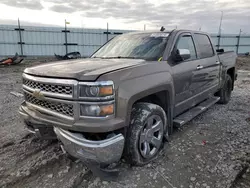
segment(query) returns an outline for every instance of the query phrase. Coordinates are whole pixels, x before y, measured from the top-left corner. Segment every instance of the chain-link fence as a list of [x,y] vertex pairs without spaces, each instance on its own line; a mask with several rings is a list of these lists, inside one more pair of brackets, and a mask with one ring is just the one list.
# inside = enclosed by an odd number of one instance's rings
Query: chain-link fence
[[[52,56],[55,54],[64,55],[68,52],[79,51],[84,58],[90,55],[102,45],[109,40],[114,37],[120,34],[125,33],[130,31],[128,30],[123,30],[105,29],[70,28],[50,27],[44,27],[22,26],[21,27],[19,23],[17,26],[11,25],[0,25],[0,56],[9,56],[15,54],[16,52],[20,55],[25,56]],[[214,45],[218,48],[224,48],[226,52],[228,50],[233,50],[238,53],[245,53],[250,51],[250,35],[235,35],[231,34],[223,35],[217,35],[211,34],[213,41]]]

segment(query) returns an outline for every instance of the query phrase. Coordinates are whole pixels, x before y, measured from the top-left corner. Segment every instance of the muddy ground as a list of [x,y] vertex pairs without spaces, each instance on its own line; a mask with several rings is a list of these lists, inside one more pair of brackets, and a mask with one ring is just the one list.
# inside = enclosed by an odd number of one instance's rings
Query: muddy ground
[[17,112],[18,108],[22,101],[22,97],[11,94],[11,92],[22,92],[21,85],[21,73],[23,69],[36,63],[26,62],[18,66],[0,67],[0,112],[1,116],[0,127],[0,187],[79,187],[90,187],[88,188],[107,187],[150,187],[171,188],[175,187],[192,188],[198,187],[205,188],[211,188],[215,187],[222,188],[226,187],[231,188],[245,188],[250,187],[250,174],[249,170],[250,154],[250,58],[239,58],[237,66],[240,70],[238,79],[230,103],[226,105],[215,105],[206,112],[197,117],[182,128],[174,131],[158,159],[151,163],[143,167],[131,167],[122,161],[119,167],[120,171],[120,177],[114,182],[102,181],[96,177],[87,169],[85,165],[78,161],[72,161],[64,155],[60,149],[60,143],[53,141],[40,140],[28,133],[22,121]]
[[248,56],[240,56],[242,57],[238,57],[237,62],[237,69],[240,70],[249,70],[250,72],[250,65],[249,67],[250,61],[250,57]]

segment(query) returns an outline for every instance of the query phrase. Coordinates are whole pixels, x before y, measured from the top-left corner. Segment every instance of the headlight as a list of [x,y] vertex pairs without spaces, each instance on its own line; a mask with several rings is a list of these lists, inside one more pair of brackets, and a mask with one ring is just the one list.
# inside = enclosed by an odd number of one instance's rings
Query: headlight
[[101,117],[103,117],[114,114],[114,104],[108,104],[102,105],[104,104],[100,105],[96,104],[94,105],[82,104],[80,106],[80,115],[83,116]]
[[80,97],[101,97],[112,96],[114,93],[113,86],[114,88],[112,81],[103,81],[105,82],[101,82],[87,83],[80,83],[79,86],[80,93]]

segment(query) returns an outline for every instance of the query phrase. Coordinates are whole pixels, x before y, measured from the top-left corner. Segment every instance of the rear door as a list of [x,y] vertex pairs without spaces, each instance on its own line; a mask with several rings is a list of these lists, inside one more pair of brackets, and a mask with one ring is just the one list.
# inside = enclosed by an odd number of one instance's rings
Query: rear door
[[199,59],[199,63],[196,68],[196,71],[194,72],[193,81],[195,83],[191,89],[193,93],[199,95],[199,101],[203,100],[208,97],[209,94],[213,94],[218,89],[219,85],[219,79],[220,63],[212,45],[210,38],[206,34],[200,33],[194,33],[193,35],[197,51],[198,59]]

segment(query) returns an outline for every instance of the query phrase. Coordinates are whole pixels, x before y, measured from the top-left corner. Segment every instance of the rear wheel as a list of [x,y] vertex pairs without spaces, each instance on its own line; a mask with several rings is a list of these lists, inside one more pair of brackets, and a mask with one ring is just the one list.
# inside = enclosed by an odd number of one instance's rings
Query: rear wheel
[[167,128],[167,120],[165,112],[160,106],[154,104],[148,103],[138,103],[134,105],[132,110],[130,127],[129,127],[126,146],[125,150],[127,155],[127,161],[133,165],[138,165],[140,166],[146,164],[155,158],[158,154],[163,144],[163,138],[167,133],[168,129]]
[[227,104],[230,100],[232,91],[233,87],[232,89],[233,84],[232,83],[232,79],[230,75],[228,74],[227,73],[225,80],[225,82],[223,86],[219,92],[218,93],[219,98],[220,96],[220,100],[217,102],[221,104]]

